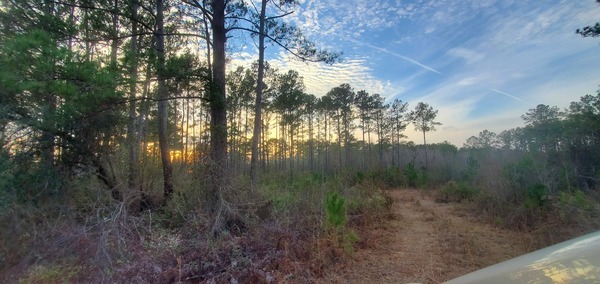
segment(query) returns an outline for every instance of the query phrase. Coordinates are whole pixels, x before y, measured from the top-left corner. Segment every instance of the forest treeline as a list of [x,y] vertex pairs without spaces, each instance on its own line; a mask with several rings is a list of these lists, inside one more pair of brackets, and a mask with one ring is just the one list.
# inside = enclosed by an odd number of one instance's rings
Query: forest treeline
[[[530,229],[557,207],[565,223],[575,216],[588,220],[595,216],[600,160],[600,95],[586,95],[563,110],[542,104],[523,114],[524,126],[496,133],[485,130],[470,139],[460,148],[449,143],[427,144],[426,134],[442,123],[436,121],[437,109],[420,101],[413,107],[399,99],[387,102],[384,94],[372,94],[343,83],[320,97],[307,93],[301,76],[295,70],[277,70],[264,61],[265,48],[275,46],[303,61],[335,63],[341,54],[317,48],[301,31],[283,19],[293,11],[297,1],[170,1],[2,0],[0,8],[0,214],[0,269],[28,269],[50,254],[57,258],[70,253],[62,246],[68,241],[89,261],[81,266],[47,266],[41,276],[30,272],[32,282],[52,282],[55,267],[66,277],[93,267],[104,271],[94,281],[109,281],[116,270],[115,265],[133,257],[130,248],[141,258],[140,241],[148,251],[158,252],[165,245],[183,250],[180,244],[168,241],[184,233],[167,233],[178,228],[212,237],[233,232],[246,232],[260,220],[271,220],[263,237],[273,242],[268,249],[279,250],[281,240],[312,245],[310,240],[325,238],[331,242],[317,242],[322,250],[334,246],[352,248],[358,236],[346,227],[354,218],[381,215],[390,202],[379,189],[386,186],[441,187],[441,201],[474,200],[485,207],[496,223]],[[252,37],[260,58],[250,66],[231,67],[233,37]],[[213,266],[189,268],[189,278],[232,264],[219,262]],[[404,140],[407,126],[423,133],[423,145]],[[50,242],[51,249],[38,253],[27,248],[41,248]],[[157,217],[160,229],[152,229]],[[315,251],[313,257],[325,257]],[[298,250],[297,259],[305,256]]]
[[[48,2],[9,1],[4,4],[2,14],[2,149],[7,162],[22,168],[17,171],[40,177],[53,176],[55,181],[88,173],[96,175],[110,191],[114,200],[123,201],[125,194],[130,199],[143,201],[146,194],[144,175],[140,170],[147,160],[160,159],[163,179],[163,203],[168,202],[176,190],[173,179],[173,163],[190,166],[190,174],[199,178],[207,177],[205,185],[210,189],[204,206],[215,217],[223,207],[220,191],[237,175],[250,175],[255,184],[257,170],[297,172],[314,171],[330,174],[345,168],[368,168],[383,163],[390,145],[396,149],[392,164],[399,165],[399,148],[407,125],[411,120],[423,134],[434,129],[437,111],[422,102],[409,114],[407,104],[398,99],[387,105],[382,95],[353,90],[349,84],[342,84],[320,98],[306,93],[302,79],[296,71],[281,72],[273,69],[261,58],[254,66],[239,67],[226,73],[224,48],[216,49],[225,43],[224,33],[244,32],[268,40],[302,60],[331,63],[338,59],[339,54],[318,50],[296,29],[274,16],[265,16],[265,9],[286,14],[284,8],[295,5],[294,1],[275,3],[264,1],[261,9],[242,2],[169,2],[143,3],[123,1],[107,2]],[[354,136],[358,128],[361,134],[360,140]]]

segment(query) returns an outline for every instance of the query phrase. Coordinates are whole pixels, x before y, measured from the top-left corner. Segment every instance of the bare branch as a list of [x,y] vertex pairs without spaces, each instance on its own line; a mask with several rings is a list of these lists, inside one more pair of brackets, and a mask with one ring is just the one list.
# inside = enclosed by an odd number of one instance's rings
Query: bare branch
[[265,18],[267,19],[265,20],[271,20],[284,17],[294,13],[294,11],[290,11],[288,12],[287,12],[283,14],[275,16]]
[[[258,25],[254,22],[248,19],[243,17],[231,16],[226,16],[225,19],[230,19],[241,20],[247,22],[252,25],[256,28],[258,29]],[[228,31],[231,29],[226,30]]]
[[[278,39],[274,38],[268,34],[263,34],[264,36],[293,55],[303,61],[312,62],[322,62],[326,60],[320,59],[315,59],[304,56],[295,51],[290,47],[279,41]],[[255,34],[262,34],[258,31],[242,27],[233,27],[228,29],[228,31],[231,30],[241,30],[249,32]]]

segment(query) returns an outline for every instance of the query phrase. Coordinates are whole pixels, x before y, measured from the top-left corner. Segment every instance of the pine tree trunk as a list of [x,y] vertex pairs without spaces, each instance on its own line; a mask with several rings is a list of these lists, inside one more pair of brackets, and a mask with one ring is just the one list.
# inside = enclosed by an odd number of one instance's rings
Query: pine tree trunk
[[208,208],[210,215],[214,218],[212,231],[216,233],[222,229],[223,221],[218,215],[219,211],[222,210],[221,192],[226,186],[226,176],[228,171],[227,164],[227,145],[226,92],[226,69],[225,46],[226,40],[225,17],[225,0],[214,0],[212,3],[213,58],[212,67],[213,78],[212,87],[209,94],[209,99],[211,122],[210,135],[211,133],[211,149],[210,153],[211,163],[211,184]]
[[258,183],[257,174],[257,167],[259,151],[258,146],[259,137],[261,133],[262,111],[262,94],[263,88],[264,66],[264,52],[265,48],[264,44],[265,38],[264,34],[265,28],[265,17],[267,0],[261,0],[261,9],[259,31],[259,48],[258,70],[256,91],[255,110],[255,116],[251,150],[250,173],[253,187]]
[[164,202],[170,200],[173,194],[172,168],[168,138],[167,126],[168,124],[168,95],[166,87],[165,68],[164,34],[163,0],[156,0],[156,12],[157,30],[155,35],[156,41],[157,69],[158,87],[158,131],[160,152],[163,170],[163,175],[164,187],[163,191],[164,197]]
[[[129,118],[127,132],[128,162],[128,167],[129,171],[128,178],[128,187],[131,193],[136,195],[135,202],[139,204],[139,198],[141,195],[137,193],[137,168],[139,145],[137,142],[136,130],[136,122],[137,118],[136,113],[136,92],[138,73],[138,63],[137,59],[138,55],[138,39],[137,35],[138,29],[137,22],[138,2],[133,0],[132,5],[132,34],[131,43],[132,61],[129,70],[131,78],[129,93]],[[140,209],[139,205],[134,205],[132,209]]]
[[309,168],[311,172],[314,171],[314,137],[313,114],[311,114],[309,118],[309,163]]
[[424,145],[425,159],[425,167],[427,170],[428,166],[428,155],[427,151],[426,136],[426,132],[425,130],[421,131],[423,132]]
[[117,72],[117,62],[118,40],[118,28],[119,30],[118,23],[118,8],[119,10],[118,4],[118,0],[114,0],[114,4],[112,14],[113,12],[112,19],[112,34],[111,49],[110,66],[113,72]]

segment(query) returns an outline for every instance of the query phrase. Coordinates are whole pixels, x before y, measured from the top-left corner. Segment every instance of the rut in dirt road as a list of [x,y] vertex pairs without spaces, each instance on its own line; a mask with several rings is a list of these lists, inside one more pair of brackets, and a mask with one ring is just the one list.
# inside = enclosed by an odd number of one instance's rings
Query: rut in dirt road
[[338,270],[325,275],[323,282],[348,283],[404,283],[408,282],[439,283],[487,266],[525,253],[524,245],[518,233],[500,229],[478,222],[461,210],[457,208],[456,204],[436,203],[432,194],[413,189],[388,190],[394,201],[392,219],[375,229],[369,247],[358,251],[351,262]]

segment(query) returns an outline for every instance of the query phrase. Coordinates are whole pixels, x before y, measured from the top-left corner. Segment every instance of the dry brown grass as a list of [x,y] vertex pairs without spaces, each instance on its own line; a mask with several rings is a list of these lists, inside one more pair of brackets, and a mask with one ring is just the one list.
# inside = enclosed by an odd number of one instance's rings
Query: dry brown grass
[[405,283],[409,282],[438,283],[524,253],[525,249],[521,245],[521,235],[515,232],[498,228],[479,222],[452,204],[435,203],[433,194],[420,190],[402,189],[389,191],[395,202],[392,211],[395,217],[386,222],[385,226],[373,230],[370,244],[357,252],[352,262],[330,271],[319,281],[326,283]]

